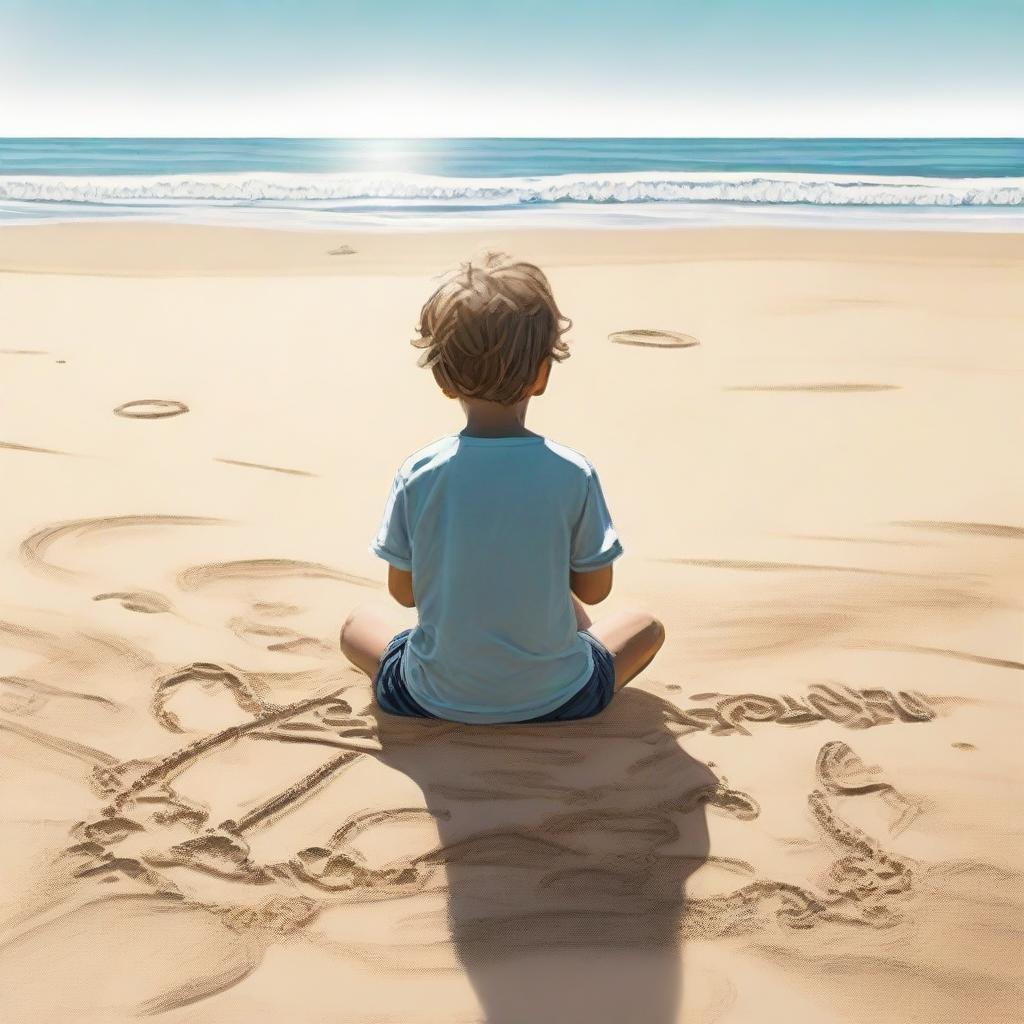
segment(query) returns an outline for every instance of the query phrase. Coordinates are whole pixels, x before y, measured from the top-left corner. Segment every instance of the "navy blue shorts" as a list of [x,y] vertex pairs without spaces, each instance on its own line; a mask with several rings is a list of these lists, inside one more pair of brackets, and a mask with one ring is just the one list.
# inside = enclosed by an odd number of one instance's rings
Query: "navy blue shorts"
[[[614,694],[614,666],[611,654],[595,637],[585,631],[580,631],[580,636],[590,643],[593,651],[593,671],[591,677],[578,693],[554,710],[542,716],[524,721],[533,722],[546,722],[569,721],[589,718],[603,711],[611,701]],[[408,717],[438,718],[418,704],[408,691],[401,670],[402,655],[412,630],[405,630],[394,637],[384,652],[374,682],[374,694],[381,709],[389,714]]]

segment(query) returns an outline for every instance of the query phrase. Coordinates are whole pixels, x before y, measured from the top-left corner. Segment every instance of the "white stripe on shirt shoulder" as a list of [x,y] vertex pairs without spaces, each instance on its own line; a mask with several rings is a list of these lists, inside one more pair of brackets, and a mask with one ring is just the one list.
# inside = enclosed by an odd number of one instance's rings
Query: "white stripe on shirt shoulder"
[[399,470],[399,475],[407,481],[427,469],[434,467],[446,461],[454,455],[458,448],[458,435],[452,434],[439,439],[413,453],[402,464]]
[[583,470],[588,477],[594,474],[594,467],[586,457],[579,452],[569,447],[545,437],[545,446],[556,455]]

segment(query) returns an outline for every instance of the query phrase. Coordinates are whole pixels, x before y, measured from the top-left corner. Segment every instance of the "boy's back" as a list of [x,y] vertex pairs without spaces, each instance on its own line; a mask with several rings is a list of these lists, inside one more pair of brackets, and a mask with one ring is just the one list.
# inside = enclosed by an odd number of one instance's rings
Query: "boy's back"
[[409,692],[422,707],[438,717],[473,723],[511,722],[542,716],[563,704],[585,685],[593,669],[592,645],[579,633],[569,590],[569,572],[588,572],[605,567],[622,553],[594,468],[577,452],[537,435],[490,437],[453,435],[436,442],[407,459],[396,476],[373,552],[413,576],[419,623],[405,646],[401,667]]
[[342,626],[339,645],[350,661],[371,677],[378,710],[390,715],[447,719],[471,724],[575,721],[603,713],[620,688],[644,669],[664,643],[663,625],[649,613],[621,610],[593,623],[582,605],[602,602],[612,590],[614,560],[622,552],[594,469],[582,455],[526,429],[528,404],[546,392],[553,366],[569,357],[564,335],[572,323],[560,312],[545,274],[535,265],[490,253],[481,264],[467,263],[445,279],[423,305],[414,343],[444,396],[460,403],[467,426],[409,457],[396,475],[373,552],[389,562],[388,591],[400,605],[418,610],[417,627],[400,631],[390,613],[371,607],[355,609]]

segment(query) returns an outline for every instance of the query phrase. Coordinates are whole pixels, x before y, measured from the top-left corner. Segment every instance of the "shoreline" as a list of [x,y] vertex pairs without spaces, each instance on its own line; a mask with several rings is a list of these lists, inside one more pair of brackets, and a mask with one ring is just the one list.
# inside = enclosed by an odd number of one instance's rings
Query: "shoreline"
[[68,222],[0,226],[0,274],[41,274],[134,277],[402,275],[419,273],[452,265],[481,250],[499,249],[552,266],[597,266],[609,264],[680,264],[737,260],[870,262],[930,264],[958,261],[981,261],[992,267],[1024,262],[1024,233],[805,227],[579,228],[525,226],[513,228],[427,232],[337,231],[139,222]]

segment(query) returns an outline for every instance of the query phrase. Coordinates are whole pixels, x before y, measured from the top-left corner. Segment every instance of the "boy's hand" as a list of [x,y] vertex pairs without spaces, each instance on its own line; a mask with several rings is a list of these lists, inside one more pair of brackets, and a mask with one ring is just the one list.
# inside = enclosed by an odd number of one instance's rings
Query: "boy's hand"
[[388,589],[392,597],[401,605],[408,608],[415,608],[412,580],[412,573],[389,565],[388,584]]
[[582,603],[589,605],[593,605],[601,602],[608,596],[612,588],[613,576],[613,568],[611,564],[603,568],[589,572],[570,572],[570,589]]

